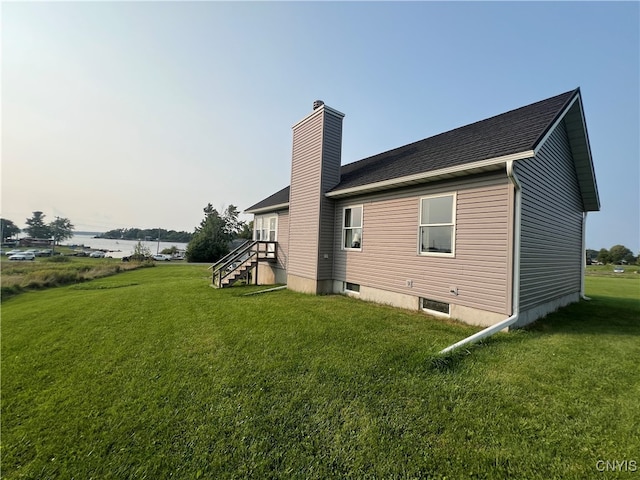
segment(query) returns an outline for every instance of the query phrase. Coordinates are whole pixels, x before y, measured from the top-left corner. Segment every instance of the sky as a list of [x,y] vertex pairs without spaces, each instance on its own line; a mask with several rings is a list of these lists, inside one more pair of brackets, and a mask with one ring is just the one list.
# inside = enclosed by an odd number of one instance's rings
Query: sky
[[640,4],[636,2],[234,2],[5,2],[0,3],[1,49],[1,215],[22,228],[34,210],[43,211],[48,222],[58,216],[70,219],[78,231],[102,232],[117,228],[160,228],[191,231],[203,220],[203,208],[209,203],[222,212],[230,203],[245,209],[289,184],[292,135],[291,127],[310,112],[316,98],[345,114],[341,163],[345,164],[580,87],[602,209],[588,215],[587,248],[598,249],[621,243],[637,253],[640,249]]

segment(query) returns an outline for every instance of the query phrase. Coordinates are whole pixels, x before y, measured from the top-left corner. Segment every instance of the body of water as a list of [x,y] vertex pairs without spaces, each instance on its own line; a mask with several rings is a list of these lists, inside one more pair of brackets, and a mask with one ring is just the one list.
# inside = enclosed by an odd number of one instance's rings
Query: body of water
[[[118,258],[132,254],[138,242],[137,240],[116,240],[99,238],[95,238],[91,235],[75,235],[71,238],[61,243],[64,245],[71,246],[83,246],[87,248],[105,250],[109,252],[107,256]],[[148,249],[153,254],[159,253],[164,249],[174,246],[180,250],[186,251],[187,243],[174,242],[150,241],[141,241],[142,245]]]

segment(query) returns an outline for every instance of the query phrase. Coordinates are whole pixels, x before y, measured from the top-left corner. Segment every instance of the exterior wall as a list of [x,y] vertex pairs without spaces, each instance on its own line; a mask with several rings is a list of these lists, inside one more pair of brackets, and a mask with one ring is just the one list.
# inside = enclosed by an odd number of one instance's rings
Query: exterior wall
[[[522,318],[518,325],[527,320],[532,321],[566,304],[565,298],[574,298],[580,292],[583,260],[582,240],[583,207],[575,169],[563,121],[550,136],[534,158],[516,162],[515,171],[521,185],[522,215],[520,278],[520,313]],[[526,312],[530,310],[538,312],[535,316]]]
[[[286,210],[278,212],[277,248],[277,266],[281,269],[286,271],[288,262],[289,238],[289,210]],[[279,283],[286,283],[286,278],[284,282],[276,282]]]
[[258,266],[258,276],[257,281],[258,285],[287,284],[287,275],[286,270],[280,268],[268,262],[261,261]]
[[[341,200],[336,204],[334,277],[338,284],[344,281],[361,284],[361,295],[364,287],[417,298],[422,297],[444,302],[455,305],[493,314],[492,319],[501,320],[511,315],[511,280],[513,189],[504,172],[419,186],[392,193],[354,197]],[[427,195],[457,192],[455,242],[455,254],[454,258],[418,255],[420,198]],[[363,204],[362,251],[346,251],[342,249],[341,238],[342,207],[354,204]],[[456,288],[457,294],[451,293]]]
[[335,202],[323,195],[340,182],[340,173],[342,130],[342,119],[332,115],[326,115],[323,139],[323,149],[320,208],[319,245],[317,262],[318,268],[318,279],[324,280],[333,278],[333,257]]
[[315,279],[317,275],[317,258],[315,254],[318,250],[318,220],[320,212],[320,183],[322,143],[321,142],[323,116],[317,115],[294,130],[290,199],[290,209],[289,256],[288,273],[302,277]]
[[[325,198],[324,193],[339,182],[342,123],[343,114],[323,105],[293,127],[292,171],[291,175],[287,271],[289,275],[314,280],[331,280],[332,274],[334,205],[332,201]],[[323,289],[318,283],[318,291]],[[305,285],[304,290],[309,290]]]

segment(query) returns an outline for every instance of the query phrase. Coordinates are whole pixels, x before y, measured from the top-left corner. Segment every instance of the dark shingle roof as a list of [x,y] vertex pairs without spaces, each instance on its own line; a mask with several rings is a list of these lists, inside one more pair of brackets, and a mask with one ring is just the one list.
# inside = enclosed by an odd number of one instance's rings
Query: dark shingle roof
[[287,204],[289,201],[290,187],[288,186],[263,200],[252,206],[247,209],[246,211],[258,210],[269,207],[273,207],[278,205]]
[[[394,179],[411,175],[429,172],[522,152],[534,149],[580,89],[576,89],[529,105],[391,150],[342,166],[340,183],[331,190],[336,191]],[[248,209],[254,210],[289,202],[289,186]]]

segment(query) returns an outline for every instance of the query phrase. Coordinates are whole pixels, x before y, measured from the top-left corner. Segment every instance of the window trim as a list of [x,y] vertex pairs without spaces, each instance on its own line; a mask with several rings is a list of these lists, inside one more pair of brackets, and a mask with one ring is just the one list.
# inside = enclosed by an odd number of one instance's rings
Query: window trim
[[[266,242],[276,241],[277,243],[278,231],[279,215],[276,213],[272,214],[254,215],[254,222],[253,239]],[[270,220],[275,217],[275,239],[273,240],[258,238],[258,233],[264,230],[266,234],[268,238],[271,231],[270,226]],[[260,220],[260,228],[258,228],[258,220]]]
[[[362,243],[364,227],[363,228],[364,218],[364,204],[357,204],[355,205],[350,205],[342,207],[341,226],[341,249],[345,251],[362,251]],[[360,218],[360,227],[345,227],[345,220],[346,210],[354,208],[360,208],[361,213]],[[346,231],[356,229],[354,228],[359,228],[361,231],[360,243],[360,247],[356,248],[350,247],[345,247],[345,239]]]
[[[361,286],[362,285],[351,282],[344,281],[343,284],[343,292],[348,295],[354,295],[359,296],[360,294],[360,290]],[[357,287],[357,289],[352,289],[348,287]]]
[[[456,234],[457,224],[456,220],[457,204],[457,191],[452,192],[442,193],[420,197],[419,202],[418,234],[417,250],[419,256],[427,256],[451,258],[455,258],[456,242]],[[423,201],[427,199],[435,198],[439,198],[442,197],[453,197],[452,208],[452,223],[444,223],[422,224],[422,217]],[[422,227],[436,227],[439,226],[452,226],[451,253],[441,252],[431,252],[422,250]]]

